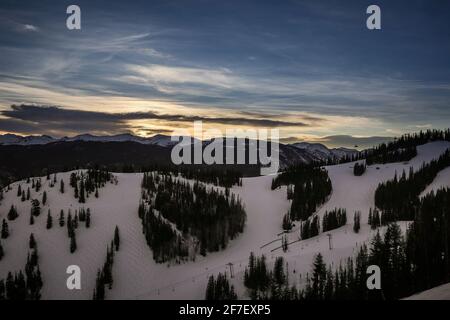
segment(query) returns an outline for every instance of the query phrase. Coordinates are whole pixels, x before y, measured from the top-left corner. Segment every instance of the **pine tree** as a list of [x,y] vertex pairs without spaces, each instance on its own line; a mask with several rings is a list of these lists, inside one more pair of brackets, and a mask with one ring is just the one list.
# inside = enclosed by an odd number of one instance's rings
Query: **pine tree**
[[77,247],[75,232],[74,231],[71,235],[70,240],[70,253],[74,253],[76,251]]
[[31,249],[35,249],[36,247],[36,242],[34,236],[34,234],[32,233],[30,234],[29,243],[29,248]]
[[42,200],[42,204],[45,205],[47,201],[47,194],[45,190],[43,193]]
[[7,215],[8,220],[12,221],[16,219],[19,216],[16,208],[12,205],[11,205],[10,209]]
[[90,228],[91,222],[91,216],[89,208],[86,210],[88,210],[86,214],[86,218],[85,223],[86,228]]
[[73,222],[70,210],[70,208],[68,212],[67,223],[67,227],[68,237],[71,239],[75,231],[74,230]]
[[[4,251],[3,247],[1,243],[1,240],[0,243],[0,262],[4,256]],[[0,283],[0,300],[2,300],[3,293],[2,290],[2,286],[1,288],[2,283]],[[2,281],[1,279],[0,281]]]
[[30,225],[34,225],[34,218],[33,214],[30,214],[29,223]]
[[22,193],[21,185],[19,183],[17,191],[17,196],[20,197],[21,197]]
[[292,229],[292,221],[291,221],[289,212],[284,215],[282,225],[283,230],[288,231]]
[[27,191],[26,200],[30,200],[30,189],[28,186]]
[[22,190],[21,200],[23,203],[26,199],[25,192],[26,191]]
[[333,299],[334,297],[334,278],[331,266],[329,266],[327,270],[326,277],[326,281],[324,289],[324,300],[328,301]]
[[83,180],[80,181],[79,198],[79,202],[81,203],[85,203],[85,188]]
[[315,257],[313,265],[312,286],[312,291],[313,299],[319,299],[317,300],[323,299],[326,280],[327,269],[322,256],[319,252]]
[[65,224],[64,212],[63,209],[61,209],[59,219],[59,223],[60,227],[63,227]]
[[4,239],[8,238],[9,236],[9,230],[7,221],[4,218],[2,222],[1,238]]
[[34,216],[39,216],[41,212],[40,204],[39,200],[35,199],[34,198],[31,202],[32,205],[31,210],[31,214]]
[[118,251],[119,249],[120,243],[120,239],[118,226],[116,226],[115,229],[114,234],[114,238],[113,243],[114,241],[115,250]]
[[74,191],[74,197],[77,198],[79,197],[78,183],[75,182]]
[[275,284],[279,287],[280,287],[286,284],[287,280],[287,275],[285,274],[284,267],[284,261],[283,257],[277,257],[275,261],[273,273],[273,277]]
[[209,278],[208,282],[205,296],[205,300],[214,300],[215,296],[215,290],[214,286],[215,286],[214,276],[212,274]]
[[64,193],[65,191],[64,186],[64,182],[62,178],[60,181],[60,193]]
[[360,218],[361,214],[360,211],[356,211],[354,215],[354,221],[353,230],[355,233],[359,233],[360,227]]
[[41,187],[41,183],[40,179],[41,178],[37,179],[35,186],[35,191],[38,192],[39,192]]
[[51,229],[53,224],[52,219],[51,213],[49,208],[47,218],[46,228],[48,229]]
[[98,271],[96,281],[96,289],[95,287],[94,292],[93,299],[96,300],[104,300],[105,296],[105,286],[104,279],[103,275],[99,269]]
[[73,221],[73,225],[72,223],[73,228],[77,229],[78,227],[78,222],[79,220],[78,213],[75,213],[75,215]]
[[288,240],[286,235],[283,235],[282,240],[282,248],[283,252],[287,252],[288,248]]

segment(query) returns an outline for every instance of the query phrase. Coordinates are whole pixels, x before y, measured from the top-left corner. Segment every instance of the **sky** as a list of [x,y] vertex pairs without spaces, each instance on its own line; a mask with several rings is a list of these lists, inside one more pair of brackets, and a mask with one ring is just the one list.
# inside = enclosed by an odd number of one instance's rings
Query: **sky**
[[[143,136],[169,134],[176,128],[193,128],[193,121],[202,120],[204,128],[279,128],[282,141],[319,141],[329,145],[344,145],[358,141],[389,137],[423,129],[448,127],[450,113],[450,2],[445,0],[347,1],[260,1],[165,0],[129,1],[31,1],[1,0],[0,8],[0,133],[31,134],[47,134],[55,137],[85,133],[102,134],[132,133]],[[67,30],[66,25],[66,7],[76,3],[81,9],[81,30]],[[375,3],[381,8],[381,30],[368,30],[366,26],[366,8]]]

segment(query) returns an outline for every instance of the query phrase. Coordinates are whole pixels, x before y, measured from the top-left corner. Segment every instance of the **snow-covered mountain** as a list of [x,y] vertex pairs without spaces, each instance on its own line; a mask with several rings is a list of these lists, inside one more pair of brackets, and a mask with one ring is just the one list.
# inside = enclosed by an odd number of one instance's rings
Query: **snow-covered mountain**
[[52,137],[47,135],[25,136],[21,136],[13,134],[3,134],[5,135],[0,135],[0,145],[36,145],[45,144],[56,141],[57,140]]
[[[93,142],[133,142],[148,145],[152,145],[169,148],[173,147],[177,142],[171,140],[171,136],[158,134],[151,137],[142,137],[129,134],[122,134],[107,136],[100,136],[89,134],[84,134],[71,137],[55,138],[48,136],[21,136],[10,134],[0,135],[0,145],[41,145],[53,142],[74,142],[78,141]],[[292,144],[279,144],[280,152],[280,166],[283,168],[296,163],[309,163],[313,161],[324,161],[328,159],[339,159],[356,154],[357,150],[345,148],[336,148],[328,149],[324,144],[316,143],[301,142]],[[211,140],[203,141],[203,145],[209,144]]]
[[133,135],[128,133],[115,135],[94,135],[87,133],[70,137],[56,138],[46,135],[32,136],[34,135],[26,136],[22,136],[11,134],[0,135],[0,145],[31,145],[46,144],[54,142],[62,142],[83,141],[90,142],[88,141],[99,142],[135,142],[143,144],[147,144],[156,145],[164,147],[169,147],[177,143],[176,141],[171,141],[171,137],[169,136],[158,134],[149,138]]
[[[350,218],[356,210],[361,212],[361,229],[358,234],[352,231],[353,219],[349,219],[346,225],[309,239],[290,244],[287,253],[280,249],[282,225],[280,220],[290,207],[290,201],[286,199],[286,186],[271,191],[272,176],[244,178],[242,186],[235,186],[230,191],[242,198],[247,214],[247,220],[244,232],[232,241],[228,247],[221,251],[198,257],[197,261],[168,266],[154,262],[151,249],[147,245],[142,230],[142,223],[137,214],[141,193],[142,173],[115,173],[118,183],[107,185],[99,190],[99,198],[89,197],[83,205],[73,196],[73,189],[69,187],[70,172],[57,173],[57,181],[63,180],[66,186],[66,193],[60,193],[58,185],[51,187],[51,181],[42,176],[42,188],[37,192],[24,180],[13,183],[0,204],[0,220],[5,218],[11,205],[15,205],[19,214],[17,220],[9,221],[10,237],[1,240],[5,253],[0,265],[0,278],[6,278],[8,271],[19,271],[26,262],[30,233],[33,233],[39,248],[39,263],[44,285],[42,291],[42,299],[91,299],[98,268],[104,263],[106,247],[110,242],[116,225],[120,228],[121,246],[114,258],[114,283],[112,289],[106,292],[107,299],[203,299],[209,275],[229,272],[229,262],[234,264],[234,277],[230,279],[241,299],[247,297],[243,282],[244,272],[250,252],[266,255],[268,264],[271,268],[277,256],[282,256],[289,265],[289,279],[296,285],[305,285],[306,273],[310,271],[314,256],[318,253],[322,254],[325,262],[337,266],[355,253],[358,246],[368,242],[377,233],[367,223],[369,208],[374,207],[374,193],[379,183],[393,178],[396,173],[406,170],[411,166],[416,170],[440,155],[450,146],[449,142],[436,141],[418,147],[418,155],[406,163],[402,162],[368,166],[364,176],[354,177],[352,162],[326,167],[333,186],[333,191],[328,201],[316,211],[321,219],[325,212],[337,208],[346,208]],[[77,252],[69,253],[69,242],[66,228],[58,225],[57,217],[62,208],[67,214],[69,208],[73,212],[81,207],[90,208],[92,213],[92,221],[90,229],[80,227],[77,231]],[[48,200],[42,207],[42,214],[30,225],[29,220],[31,204],[29,200],[23,201],[16,195],[19,184],[25,190],[31,188],[31,199],[41,199],[45,190]],[[82,270],[82,290],[68,290],[66,286],[67,266],[77,264]],[[450,170],[444,170],[427,189],[450,185]],[[49,210],[54,217],[52,229],[46,230],[46,216]],[[287,236],[290,243],[298,238],[298,226]],[[409,222],[399,222],[404,232]],[[333,249],[328,248],[331,239]]]
[[358,151],[354,149],[344,148],[343,147],[339,148],[334,148],[328,149],[325,145],[318,143],[299,142],[291,145],[299,149],[308,151],[312,155],[320,159],[325,160],[329,158],[337,158],[339,159],[348,156],[354,155],[358,153]]

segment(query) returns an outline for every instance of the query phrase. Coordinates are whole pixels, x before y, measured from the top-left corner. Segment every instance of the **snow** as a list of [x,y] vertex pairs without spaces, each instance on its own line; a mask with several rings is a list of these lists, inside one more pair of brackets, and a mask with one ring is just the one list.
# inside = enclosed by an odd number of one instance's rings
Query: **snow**
[[[157,145],[163,147],[168,147],[178,143],[175,141],[171,141],[171,136],[169,136],[158,134],[147,138],[125,133],[127,134],[122,134],[107,136],[100,136],[89,134],[82,134],[71,137],[55,138],[46,135],[38,136],[22,136],[11,134],[0,135],[0,145],[36,145],[47,144],[53,142],[90,141],[99,142],[127,142],[129,141],[144,144]],[[191,140],[196,142],[196,139]]]
[[55,139],[51,137],[46,135],[34,136],[25,136],[25,137],[13,134],[3,134],[5,135],[0,135],[0,145],[27,145],[46,144],[55,141]]
[[450,300],[450,283],[448,283],[443,285],[427,290],[404,299],[405,300]]
[[338,158],[342,158],[346,156],[350,156],[355,154],[359,151],[352,149],[346,148],[340,147],[342,148],[336,148],[328,149],[325,145],[318,143],[299,142],[299,143],[290,144],[299,149],[306,150],[318,158],[324,160],[335,157]]
[[[286,254],[279,248],[282,217],[290,207],[290,203],[286,198],[286,186],[273,191],[270,189],[273,176],[244,178],[242,187],[233,187],[232,191],[240,197],[245,205],[247,216],[246,226],[242,234],[230,242],[227,248],[219,252],[209,253],[206,257],[198,256],[195,262],[189,262],[178,265],[157,264],[153,261],[151,249],[146,244],[137,212],[141,191],[140,187],[142,174],[114,173],[118,180],[118,185],[108,183],[100,191],[99,199],[91,196],[83,206],[92,210],[91,228],[86,229],[82,223],[76,231],[77,251],[71,255],[69,251],[69,240],[66,227],[59,227],[58,218],[61,209],[74,211],[82,206],[73,196],[73,190],[69,186],[70,172],[57,174],[58,183],[51,189],[45,177],[41,178],[43,186],[38,195],[31,190],[31,198],[41,199],[43,191],[47,191],[48,203],[43,207],[43,211],[31,227],[29,223],[30,201],[21,202],[16,194],[19,182],[26,189],[25,181],[12,183],[12,190],[6,193],[0,207],[0,220],[5,218],[11,204],[15,204],[20,215],[17,220],[9,222],[11,236],[1,241],[6,255],[0,263],[0,278],[5,278],[8,271],[17,271],[25,266],[29,234],[33,232],[38,244],[40,266],[44,283],[42,294],[44,299],[91,299],[97,270],[104,263],[107,245],[112,241],[115,225],[120,226],[121,246],[114,259],[113,272],[114,281],[112,290],[106,292],[107,299],[203,299],[209,275],[224,271],[229,275],[228,262],[233,263],[234,271],[233,283],[239,296],[245,299],[245,289],[242,284],[243,273],[251,250],[257,255],[265,254],[270,266],[277,256],[284,256],[289,265],[291,283],[302,284],[311,267],[314,255],[321,251],[325,261],[336,266],[355,253],[361,244],[370,240],[374,233],[367,224],[368,209],[374,206],[373,198],[375,190],[379,183],[389,179],[412,166],[416,170],[424,163],[436,158],[450,147],[450,142],[433,142],[418,147],[418,156],[407,163],[396,163],[368,166],[366,173],[359,177],[353,175],[353,163],[349,163],[327,167],[333,186],[333,192],[330,198],[317,212],[321,217],[325,211],[338,207],[347,208],[348,224],[342,227],[309,239],[291,244]],[[72,264],[79,265],[82,273],[82,290],[71,290],[66,289],[66,268]],[[437,188],[448,183],[449,170],[443,170],[429,188]],[[352,231],[353,213],[357,210],[361,210],[361,230],[357,235]],[[52,208],[53,228],[46,231],[46,217],[48,208]],[[298,224],[289,235],[289,242],[298,239]],[[63,177],[67,193],[59,194],[59,181]],[[328,233],[332,238],[333,250],[329,250]],[[401,222],[400,227],[405,230],[408,222]]]
[[450,167],[449,167],[445,169],[441,171],[440,171],[432,183],[422,192],[421,196],[423,196],[433,191],[435,192],[439,189],[446,188],[450,187]]

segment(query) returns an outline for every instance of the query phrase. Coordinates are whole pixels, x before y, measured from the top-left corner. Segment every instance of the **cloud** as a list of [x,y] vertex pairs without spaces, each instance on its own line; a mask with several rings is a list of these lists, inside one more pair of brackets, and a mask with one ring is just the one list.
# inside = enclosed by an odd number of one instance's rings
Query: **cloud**
[[358,137],[347,135],[334,135],[332,136],[328,136],[315,140],[318,142],[323,143],[329,146],[338,147],[338,146],[351,148],[364,149],[372,147],[379,144],[391,141],[395,138],[391,137],[376,136],[364,137]]
[[310,136],[301,138],[293,136],[287,137],[280,139],[280,142],[290,144],[298,142],[308,142],[321,143],[331,148],[339,147],[343,147],[361,150],[373,147],[374,146],[394,140],[394,137],[373,136],[365,137],[360,137],[348,135],[334,135],[332,136],[318,137],[314,137]]
[[135,78],[144,82],[172,84],[188,83],[229,88],[233,87],[235,84],[237,79],[233,76],[231,71],[227,69],[211,69],[201,68],[179,67],[175,67],[160,65],[149,65],[145,66],[133,65],[129,65],[127,69],[139,77]]
[[36,32],[40,29],[38,27],[30,24],[24,24],[23,26],[23,30],[26,31]]
[[110,113],[78,110],[72,109],[66,109],[54,106],[28,105],[23,104],[19,105],[12,105],[10,109],[1,111],[0,126],[3,131],[7,131],[30,134],[31,133],[43,133],[57,135],[62,135],[86,132],[108,134],[134,131],[150,133],[163,133],[169,131],[165,129],[152,128],[151,126],[142,126],[142,122],[149,121],[152,125],[159,123],[170,123],[173,127],[180,126],[176,123],[184,123],[190,126],[192,121],[202,121],[206,123],[213,123],[222,125],[241,126],[270,127],[307,127],[309,124],[298,121],[294,122],[282,120],[266,119],[260,118],[207,116],[174,114],[162,114],[151,112]]

